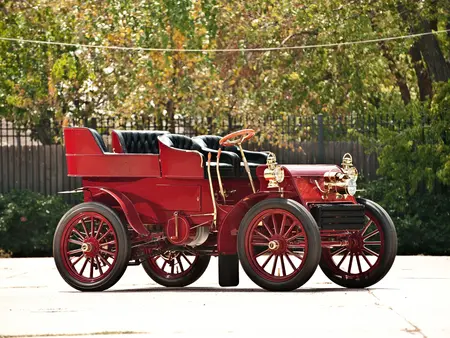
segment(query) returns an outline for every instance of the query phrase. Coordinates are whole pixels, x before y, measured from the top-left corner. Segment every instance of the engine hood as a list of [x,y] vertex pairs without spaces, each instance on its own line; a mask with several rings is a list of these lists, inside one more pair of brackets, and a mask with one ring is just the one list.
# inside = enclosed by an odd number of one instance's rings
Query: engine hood
[[313,165],[281,165],[287,172],[289,172],[292,177],[318,176],[323,176],[325,172],[333,171],[342,172],[341,168],[336,165],[330,165],[317,164]]

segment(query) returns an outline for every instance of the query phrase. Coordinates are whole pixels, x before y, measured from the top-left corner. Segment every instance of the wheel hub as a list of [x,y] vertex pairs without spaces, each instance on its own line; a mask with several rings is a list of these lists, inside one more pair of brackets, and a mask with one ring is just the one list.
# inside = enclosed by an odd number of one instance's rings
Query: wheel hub
[[91,243],[83,243],[81,247],[81,250],[84,252],[82,253],[87,253],[91,252],[93,248]]
[[283,253],[286,251],[287,245],[285,239],[279,236],[273,236],[267,245],[268,245],[268,248],[273,254],[278,255]]
[[273,240],[269,242],[268,247],[270,250],[274,251],[278,249],[279,249],[280,245],[280,244],[277,240]]
[[[82,253],[89,257],[95,257],[99,253],[100,249],[98,241],[94,238],[91,237],[86,239],[81,246]],[[106,248],[108,247],[104,248],[102,249],[108,249]]]

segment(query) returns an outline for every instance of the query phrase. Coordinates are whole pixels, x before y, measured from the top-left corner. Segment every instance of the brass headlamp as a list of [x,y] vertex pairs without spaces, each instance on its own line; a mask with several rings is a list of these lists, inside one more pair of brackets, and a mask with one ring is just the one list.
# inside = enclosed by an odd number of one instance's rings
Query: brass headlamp
[[277,165],[275,153],[269,152],[269,155],[267,159],[267,167],[264,171],[264,177],[268,182],[269,180],[268,187],[269,188],[277,188],[279,187],[279,183],[283,182],[285,176],[284,175],[284,171],[282,167],[278,165]]

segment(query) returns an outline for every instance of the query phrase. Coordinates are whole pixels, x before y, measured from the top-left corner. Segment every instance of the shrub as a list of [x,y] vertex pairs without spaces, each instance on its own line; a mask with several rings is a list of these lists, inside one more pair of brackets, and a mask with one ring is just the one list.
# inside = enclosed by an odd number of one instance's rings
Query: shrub
[[52,242],[55,229],[60,219],[63,215],[71,206],[59,196],[47,196],[37,193],[29,191],[13,191],[5,194],[0,194],[0,251],[10,254],[15,257],[32,256],[51,256],[52,252]]

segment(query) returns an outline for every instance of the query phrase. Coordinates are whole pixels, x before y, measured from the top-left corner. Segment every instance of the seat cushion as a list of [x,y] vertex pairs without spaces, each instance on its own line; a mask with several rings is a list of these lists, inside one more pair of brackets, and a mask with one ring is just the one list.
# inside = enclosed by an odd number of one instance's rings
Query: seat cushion
[[200,145],[192,141],[192,139],[186,136],[178,134],[165,134],[159,138],[160,141],[166,145],[173,148],[184,150],[194,150],[198,151],[202,153]]
[[113,130],[117,135],[122,148],[124,153],[140,153],[159,154],[159,149],[158,136],[169,133],[166,131],[153,131],[141,130],[125,131]]

